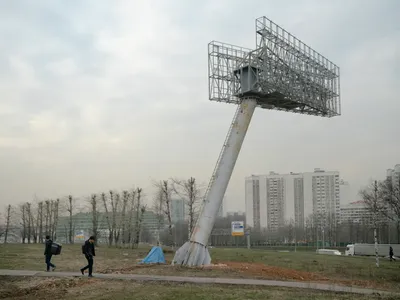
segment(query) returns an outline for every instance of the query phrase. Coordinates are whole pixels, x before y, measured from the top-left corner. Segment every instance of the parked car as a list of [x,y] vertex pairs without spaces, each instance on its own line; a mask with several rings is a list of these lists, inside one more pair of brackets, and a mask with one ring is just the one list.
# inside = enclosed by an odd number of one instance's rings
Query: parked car
[[341,255],[341,252],[337,250],[333,249],[317,249],[316,252],[317,254],[334,255]]

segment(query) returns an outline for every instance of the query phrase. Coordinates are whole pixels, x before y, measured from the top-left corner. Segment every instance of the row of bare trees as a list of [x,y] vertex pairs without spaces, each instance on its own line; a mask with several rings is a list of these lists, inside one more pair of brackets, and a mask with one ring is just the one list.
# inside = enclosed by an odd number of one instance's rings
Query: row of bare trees
[[[131,191],[123,191],[122,194],[114,191],[108,191],[110,193],[92,194],[85,207],[77,206],[77,199],[71,195],[67,196],[63,201],[59,199],[24,203],[17,206],[8,205],[6,209],[4,225],[0,225],[0,236],[7,244],[10,232],[19,231],[18,234],[22,243],[35,243],[42,242],[48,234],[53,240],[57,240],[57,232],[64,232],[65,236],[65,242],[73,244],[75,239],[75,230],[77,229],[76,218],[77,214],[83,212],[87,214],[91,221],[90,235],[99,236],[101,230],[105,223],[108,230],[108,244],[113,245],[126,244],[137,245],[139,242],[143,217],[146,210],[146,205],[142,204],[142,189],[138,188]],[[63,228],[58,228],[60,217],[64,217],[65,222]]]
[[43,240],[46,235],[52,236],[50,237],[54,239],[56,238],[56,229],[58,224],[60,205],[60,199],[55,200],[51,200],[31,202],[25,202],[15,207],[11,205],[7,206],[4,216],[5,221],[3,227],[3,239],[6,244],[12,232],[15,237],[15,231],[17,230],[23,244],[24,243],[37,243]]
[[[22,242],[35,243],[43,240],[46,235],[50,235],[54,240],[56,237],[56,232],[59,210],[59,206],[60,200],[59,199],[55,200],[51,200],[41,201],[35,205],[29,202],[24,203],[19,206],[20,215],[21,235]],[[7,218],[9,221],[11,218],[11,209],[9,205],[9,207]]]
[[[158,181],[153,183],[156,190],[152,207],[148,208],[144,201],[145,196],[141,188],[120,191],[111,190],[107,193],[93,194],[86,200],[80,199],[71,195],[60,199],[52,200],[26,202],[17,206],[8,205],[4,214],[4,220],[0,221],[0,237],[6,244],[10,239],[10,233],[17,235],[22,243],[34,243],[43,242],[45,236],[49,235],[53,240],[61,239],[67,243],[73,244],[75,239],[76,231],[85,229],[86,234],[94,235],[111,246],[127,246],[136,247],[143,238],[148,242],[151,238],[143,236],[144,233],[153,234],[149,228],[144,228],[144,217],[149,209],[157,218],[157,234],[156,239],[160,244],[160,235],[166,228],[168,232],[168,238],[166,243],[172,245],[176,244],[176,225],[173,220],[172,202],[177,199],[184,201],[186,207],[187,223],[186,239],[192,231],[196,220],[197,208],[201,193],[195,178],[191,177],[187,180],[173,179]],[[87,218],[87,222],[83,226],[81,218]]]
[[[198,211],[199,201],[202,195],[201,189],[197,183],[195,178],[191,177],[186,180],[182,180],[174,178],[154,182],[153,184],[156,189],[153,205],[153,209],[157,215],[158,225],[158,233],[157,242],[160,243],[160,235],[164,226],[167,226],[167,237],[163,239],[165,244],[174,246],[173,245],[177,244],[177,235],[178,227],[186,223],[182,221],[177,224],[173,224],[173,205],[172,200],[180,200],[184,202],[184,204],[187,216],[187,231],[179,228],[179,232],[185,232],[184,234],[186,241],[191,234],[195,225]],[[164,224],[164,220],[166,220],[166,224]]]
[[123,246],[128,245],[134,247],[139,244],[142,230],[143,217],[147,209],[147,207],[142,200],[143,193],[141,188],[138,188],[131,191],[124,190],[121,194],[110,190],[108,194],[104,193],[100,194],[100,199],[95,195],[91,195],[92,230],[94,234],[99,235],[99,216],[98,205],[102,206],[104,210],[104,217],[108,233],[107,240],[109,245]]

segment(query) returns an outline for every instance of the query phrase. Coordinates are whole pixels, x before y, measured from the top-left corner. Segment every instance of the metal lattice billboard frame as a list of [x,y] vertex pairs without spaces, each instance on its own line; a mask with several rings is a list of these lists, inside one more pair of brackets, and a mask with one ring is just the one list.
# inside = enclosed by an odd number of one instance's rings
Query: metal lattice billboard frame
[[258,100],[258,106],[263,108],[287,111],[297,113],[329,117],[341,115],[340,98],[340,71],[339,67],[267,18],[263,17],[256,19],[256,42],[258,47],[254,50],[214,41],[208,45],[209,73],[209,99],[214,101],[238,104],[244,96],[255,96]]

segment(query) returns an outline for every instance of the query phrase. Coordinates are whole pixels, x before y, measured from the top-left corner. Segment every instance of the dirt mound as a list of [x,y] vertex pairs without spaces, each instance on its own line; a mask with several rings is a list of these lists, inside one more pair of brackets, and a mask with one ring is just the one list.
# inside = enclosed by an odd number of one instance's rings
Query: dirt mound
[[103,274],[129,274],[136,270],[140,269],[144,269],[159,268],[162,266],[166,266],[163,264],[136,264],[138,265],[133,265],[121,268],[104,268],[97,271],[98,273]]
[[1,290],[0,299],[7,298],[30,296],[40,297],[44,299],[46,294],[48,294],[48,291],[51,291],[51,297],[57,298],[57,296],[63,295],[70,289],[76,287],[80,287],[86,285],[91,284],[91,282],[87,280],[77,279],[42,279],[39,283],[26,287],[20,287],[14,284],[10,284],[8,288],[4,290]]
[[325,281],[330,280],[325,277],[318,274],[309,272],[301,271],[279,267],[273,266],[269,266],[262,264],[252,263],[230,262],[224,262],[223,264],[227,266],[231,269],[247,275],[251,275],[253,277],[262,279],[285,280],[308,281]]
[[211,269],[215,268],[219,269],[228,268],[228,265],[224,264],[220,264],[220,263],[218,264],[214,264],[206,265],[203,267],[201,268],[206,269]]
[[[196,271],[202,271],[200,270],[208,271],[204,276],[210,276],[209,272],[213,270],[220,270],[225,273],[229,273],[232,275],[236,274],[236,276],[262,279],[283,280],[310,281],[326,281],[329,279],[318,274],[273,266],[268,266],[263,264],[234,262],[219,262],[221,263],[198,267],[189,268],[189,270]],[[138,270],[142,270],[147,273],[159,273],[160,276],[167,270],[169,274],[164,275],[174,275],[169,272],[180,272],[185,269],[168,265],[143,265],[140,264],[123,267],[125,268],[105,268],[97,272],[107,274],[123,274],[142,273]],[[189,272],[189,276],[194,275]]]

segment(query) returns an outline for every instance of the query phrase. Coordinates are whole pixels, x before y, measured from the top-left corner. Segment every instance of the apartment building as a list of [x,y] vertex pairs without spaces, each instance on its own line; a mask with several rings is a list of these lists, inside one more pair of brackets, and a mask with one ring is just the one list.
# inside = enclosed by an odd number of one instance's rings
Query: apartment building
[[340,210],[340,191],[339,172],[333,171],[325,171],[321,169],[314,169],[314,172],[279,174],[271,171],[268,175],[253,175],[246,178],[245,183],[246,217],[247,225],[256,228],[265,228],[273,232],[280,227],[290,223],[298,227],[304,227],[307,218],[313,214],[323,218],[327,218],[331,219],[335,222],[339,222]]
[[393,184],[396,185],[398,185],[400,182],[400,164],[396,164],[394,168],[392,169],[388,169],[387,172],[387,179],[391,179]]

